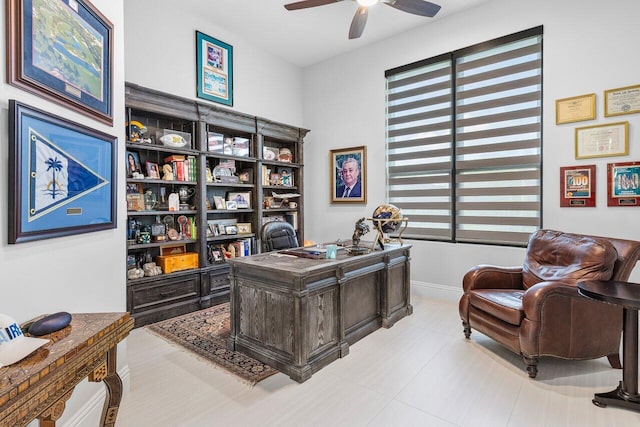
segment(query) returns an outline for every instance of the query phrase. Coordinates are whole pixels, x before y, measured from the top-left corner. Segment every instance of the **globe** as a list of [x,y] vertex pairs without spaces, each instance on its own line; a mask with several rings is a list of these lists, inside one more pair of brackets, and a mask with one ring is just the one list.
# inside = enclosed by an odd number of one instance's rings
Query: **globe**
[[384,204],[378,206],[374,211],[372,218],[375,220],[389,220],[387,221],[374,221],[374,226],[378,227],[378,223],[379,223],[383,232],[388,233],[395,231],[400,223],[402,219],[402,215],[401,210],[397,207],[393,205],[389,204]]

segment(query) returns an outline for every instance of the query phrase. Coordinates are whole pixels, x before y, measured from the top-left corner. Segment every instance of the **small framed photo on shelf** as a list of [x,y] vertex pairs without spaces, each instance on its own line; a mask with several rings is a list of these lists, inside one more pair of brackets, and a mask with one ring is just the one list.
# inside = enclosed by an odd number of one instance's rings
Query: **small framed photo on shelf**
[[279,148],[275,147],[264,146],[263,149],[263,159],[266,160],[273,161],[277,161],[279,157],[279,152],[280,152]]
[[276,186],[281,185],[280,175],[276,172],[270,172],[269,177],[269,185]]
[[251,209],[251,192],[229,192],[227,195],[227,209],[229,209],[228,202],[235,202],[237,209]]
[[238,173],[238,177],[241,183],[253,183],[253,170],[251,169],[244,169]]
[[279,177],[280,185],[289,187],[294,186],[294,179],[293,175],[292,170],[291,168],[283,167],[278,167],[277,170]]
[[143,195],[139,193],[131,193],[126,195],[127,207],[127,211],[144,211],[144,204]]
[[225,227],[223,224],[216,224],[217,232],[218,234],[215,235],[224,235],[226,234]]
[[629,114],[640,113],[640,85],[633,86],[630,86],[607,90],[604,93],[605,117]]
[[212,262],[224,262],[224,258],[222,254],[221,250],[217,249],[212,249],[211,252],[211,258]]
[[233,47],[230,45],[198,31],[196,31],[196,42],[197,58],[196,62],[197,76],[197,97],[230,106],[233,106]]
[[227,209],[225,201],[223,197],[219,196],[213,196],[214,203],[217,210],[223,210]]
[[592,120],[596,118],[596,94],[588,94],[556,100],[555,104],[556,110],[556,124],[563,124],[588,120]]
[[217,224],[213,224],[210,228],[212,232],[213,236],[219,236],[220,232]]
[[231,200],[227,200],[229,201],[226,201],[226,209],[229,210],[237,210],[238,208],[236,201]]
[[225,230],[225,233],[228,235],[234,235],[238,234],[238,229],[237,225],[226,225],[224,226]]
[[126,161],[127,167],[127,177],[134,177],[134,174],[141,174],[142,172],[140,160],[138,153],[133,151],[126,151],[127,163]]
[[600,125],[575,128],[575,158],[579,159],[618,156],[623,156],[628,154],[628,132],[629,122],[619,122]]
[[596,203],[595,197],[596,193],[595,171],[596,165],[586,165],[582,166],[569,166],[560,168],[560,207],[595,207]]
[[158,164],[153,162],[146,162],[145,165],[148,178],[153,179],[160,179]]
[[609,163],[607,166],[608,202],[608,206],[640,206],[640,162],[624,162],[622,163]]
[[127,183],[126,186],[126,194],[142,194],[143,192],[143,188],[141,183]]
[[213,132],[208,132],[207,137],[208,141],[208,152],[222,154],[224,149],[224,145],[223,141],[224,139],[224,135],[219,133]]
[[237,233],[240,234],[250,234],[251,232],[251,223],[237,223]]

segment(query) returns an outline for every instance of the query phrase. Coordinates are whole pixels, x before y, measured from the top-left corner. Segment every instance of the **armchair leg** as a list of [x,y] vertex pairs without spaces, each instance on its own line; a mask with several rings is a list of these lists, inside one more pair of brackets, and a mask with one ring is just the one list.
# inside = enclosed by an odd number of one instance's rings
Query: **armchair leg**
[[617,354],[612,354],[607,356],[609,362],[612,368],[617,369],[622,369],[622,366],[619,353],[615,353]]
[[524,361],[527,366],[527,371],[530,378],[535,378],[537,375],[538,371],[537,366],[538,362],[538,358],[532,357],[523,356]]
[[462,322],[464,334],[466,339],[469,339],[471,334],[471,329],[469,323],[468,323],[464,321]]

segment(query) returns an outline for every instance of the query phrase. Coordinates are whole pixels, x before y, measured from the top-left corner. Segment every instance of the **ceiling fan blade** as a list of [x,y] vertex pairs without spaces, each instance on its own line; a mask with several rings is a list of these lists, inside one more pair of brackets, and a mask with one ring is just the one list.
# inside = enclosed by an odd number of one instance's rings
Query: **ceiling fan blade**
[[368,15],[368,8],[364,6],[359,6],[353,19],[350,27],[349,34],[349,39],[359,38],[362,34],[365,27]]
[[342,1],[344,0],[303,0],[297,2],[291,3],[284,6],[287,10],[295,10],[308,8],[325,5]]
[[422,16],[431,17],[435,16],[442,7],[438,5],[424,0],[384,0],[384,3],[399,10],[413,14]]

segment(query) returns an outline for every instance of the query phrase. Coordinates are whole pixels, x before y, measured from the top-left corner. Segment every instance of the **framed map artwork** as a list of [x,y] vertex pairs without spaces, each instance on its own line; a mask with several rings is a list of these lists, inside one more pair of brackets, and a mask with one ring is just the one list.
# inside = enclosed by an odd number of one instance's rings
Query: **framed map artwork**
[[39,95],[110,125],[113,125],[112,98],[113,25],[87,0],[7,0],[7,77],[8,83]]

